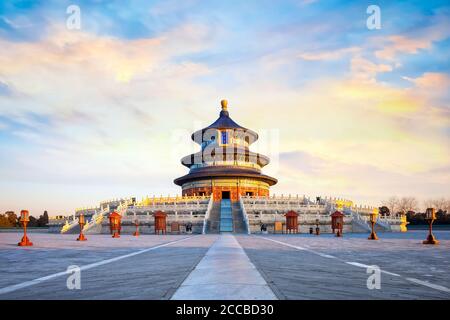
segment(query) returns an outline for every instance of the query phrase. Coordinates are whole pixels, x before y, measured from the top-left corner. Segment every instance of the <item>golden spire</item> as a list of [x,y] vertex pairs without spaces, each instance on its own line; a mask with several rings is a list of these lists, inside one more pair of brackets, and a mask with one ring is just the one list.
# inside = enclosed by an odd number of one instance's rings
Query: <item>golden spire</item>
[[225,100],[221,100],[221,104],[222,108],[223,111],[227,111],[227,107],[228,101],[224,99]]

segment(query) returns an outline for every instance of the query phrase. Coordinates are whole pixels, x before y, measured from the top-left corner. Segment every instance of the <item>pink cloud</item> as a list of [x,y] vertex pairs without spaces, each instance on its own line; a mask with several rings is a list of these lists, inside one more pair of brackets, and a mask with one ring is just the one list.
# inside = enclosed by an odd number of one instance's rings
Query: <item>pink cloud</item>
[[382,49],[375,51],[375,56],[378,58],[388,60],[395,60],[396,56],[400,54],[416,54],[421,50],[431,49],[433,43],[444,40],[450,36],[450,21],[448,18],[448,13],[444,12],[436,15],[431,20],[430,26],[416,29],[412,32],[406,35],[393,35],[386,38],[378,37],[374,38],[376,44],[383,47]]
[[413,54],[417,53],[421,49],[427,49],[431,47],[432,40],[428,39],[418,39],[408,38],[403,36],[396,35],[388,37],[386,46],[381,50],[375,52],[376,57],[387,60],[393,60],[397,54],[402,53]]
[[405,77],[403,78],[414,83],[417,87],[425,89],[442,90],[448,90],[450,87],[450,78],[448,74],[432,72],[426,72],[421,76],[417,78],[413,78]]
[[359,56],[357,56],[351,59],[351,68],[350,66],[352,78],[359,80],[366,81],[375,81],[375,76],[379,73],[389,72],[393,70],[393,66],[386,64],[377,64],[367,59],[363,58]]
[[336,50],[325,51],[311,52],[303,52],[299,54],[298,53],[298,57],[302,59],[311,61],[324,60],[334,60],[339,59],[348,54],[358,53],[361,49],[357,47],[350,47],[348,48],[344,48]]

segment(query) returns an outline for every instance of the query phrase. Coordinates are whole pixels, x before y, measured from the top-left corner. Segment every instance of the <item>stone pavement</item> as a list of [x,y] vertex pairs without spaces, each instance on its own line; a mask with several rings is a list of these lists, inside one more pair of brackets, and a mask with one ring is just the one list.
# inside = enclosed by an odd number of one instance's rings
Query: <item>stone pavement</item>
[[[139,237],[124,235],[117,240],[108,235],[88,235],[88,242],[75,242],[76,235],[42,234],[31,234],[34,247],[16,247],[22,234],[14,233],[0,233],[0,299],[212,299],[374,299],[450,299],[450,231],[436,231],[435,235],[441,242],[439,246],[427,246],[420,244],[426,235],[426,231],[412,231],[405,233],[381,233],[379,241],[367,241],[367,234],[345,234],[343,239],[328,235],[313,236],[304,234],[294,235],[192,235],[143,235]],[[69,275],[65,272],[70,265],[81,266],[81,290],[67,290],[66,282]],[[374,264],[381,268],[381,288],[369,290],[366,284],[369,275],[366,268]]]
[[204,257],[175,293],[172,299],[179,300],[272,300],[277,298],[251,262],[233,235],[229,234],[224,234],[213,244]]
[[89,269],[81,271],[81,290],[68,290],[66,284],[68,274],[8,293],[1,294],[2,288],[57,273],[66,271],[68,266],[73,265],[83,266],[121,256],[142,251],[152,247],[187,238],[187,236],[157,236],[149,235],[137,237],[125,235],[118,239],[113,239],[108,235],[89,235],[86,242],[75,242],[76,235],[35,235],[30,239],[34,242],[35,247],[21,248],[17,247],[14,243],[17,237],[12,241],[0,235],[0,299],[168,299],[202,258],[217,236],[195,237],[150,251]]
[[[237,236],[238,240],[253,263],[258,269],[275,292],[283,299],[450,299],[450,293],[450,247],[449,232],[435,232],[442,243],[438,246],[424,246],[421,242],[425,237],[426,232],[419,231],[406,234],[382,233],[379,241],[369,241],[366,234],[347,234],[342,238],[337,238],[331,235],[273,235],[262,237],[253,237]],[[374,265],[381,268],[381,288],[369,290],[366,283],[368,278],[367,267]]]

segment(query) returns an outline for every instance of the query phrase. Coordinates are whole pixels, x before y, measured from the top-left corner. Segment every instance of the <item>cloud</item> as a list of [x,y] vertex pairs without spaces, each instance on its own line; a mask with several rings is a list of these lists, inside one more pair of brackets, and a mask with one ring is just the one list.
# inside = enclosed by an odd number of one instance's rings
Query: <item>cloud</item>
[[[158,168],[159,174],[173,174],[173,170],[166,165],[171,152],[164,143],[172,136],[167,125],[168,118],[175,127],[178,120],[185,114],[181,106],[187,101],[194,100],[200,88],[190,83],[197,77],[207,75],[210,71],[206,65],[180,58],[184,54],[196,52],[210,46],[211,40],[208,28],[197,23],[178,26],[153,38],[137,39],[121,39],[77,31],[73,32],[55,27],[39,42],[16,42],[0,38],[0,74],[5,81],[0,88],[4,91],[12,84],[18,95],[0,95],[0,116],[15,125],[8,133],[15,146],[1,145],[2,151],[19,160],[1,168],[2,176],[9,181],[32,181],[36,183],[86,183],[97,181],[108,183],[118,179],[130,182],[146,181],[155,177],[154,168]],[[28,152],[34,152],[32,159],[27,156]],[[178,167],[178,161],[173,163],[173,167]],[[169,177],[166,184],[172,185]],[[179,108],[177,112],[170,111]]]
[[429,24],[422,28],[418,27],[413,29],[406,34],[397,34],[389,36],[385,38],[380,37],[376,37],[372,39],[375,44],[383,48],[375,51],[375,56],[380,59],[391,60],[396,60],[397,56],[401,54],[416,54],[423,50],[430,49],[434,43],[447,39],[450,35],[450,23],[448,19],[448,10],[438,12],[429,19]]
[[439,91],[437,92],[447,91],[450,87],[450,78],[448,74],[433,72],[427,72],[419,77],[415,78],[403,77],[407,80],[415,84],[416,87],[421,89],[428,90]]
[[[262,134],[254,149],[270,155],[273,161],[263,171],[280,179],[273,192],[340,195],[374,204],[388,194],[427,194],[448,191],[450,120],[447,65],[431,54],[445,53],[443,22],[436,28],[431,27],[437,20],[403,32],[392,31],[394,36],[367,38],[367,30],[353,29],[339,11],[330,11],[325,22],[301,11],[286,17],[285,11],[279,10],[276,17],[259,15],[249,20],[247,12],[254,12],[252,6],[244,5],[238,16],[234,6],[212,7],[213,17],[204,21],[196,10],[189,14],[180,12],[173,3],[165,3],[150,10],[160,20],[147,22],[145,37],[138,30],[130,39],[107,33],[121,28],[120,24],[140,8],[125,12],[118,24],[98,10],[99,20],[95,28],[72,32],[50,23],[38,38],[28,42],[0,35],[0,120],[0,152],[9,156],[0,158],[2,209],[21,204],[72,211],[71,206],[94,203],[111,196],[141,195],[179,192],[172,179],[187,172],[179,163],[181,156],[199,149],[189,138],[192,132],[211,123],[218,116],[220,99],[227,98],[232,119]],[[277,133],[279,137],[274,146],[269,143],[276,135],[263,135],[264,131]],[[415,55],[413,63],[404,57],[405,53]],[[320,12],[321,2],[308,8]],[[276,166],[278,151],[281,164]],[[50,199],[49,192],[58,199]]]
[[[369,165],[383,172],[394,175],[419,175],[433,168],[445,166],[450,160],[450,149],[441,147],[449,144],[448,127],[448,111],[438,108],[425,96],[417,97],[418,88],[397,88],[375,81],[361,81],[351,76],[346,78],[336,78],[330,77],[311,80],[305,85],[293,88],[288,85],[283,86],[280,78],[263,79],[245,85],[244,79],[239,90],[233,94],[240,104],[245,107],[245,112],[240,112],[241,106],[230,112],[238,112],[242,125],[252,128],[278,128],[280,132],[280,148],[281,152],[300,151],[316,157],[350,165],[365,166]],[[307,157],[295,160],[300,175],[304,165],[312,162]],[[277,177],[280,172],[270,172]],[[277,110],[264,112],[260,110]],[[270,165],[265,169],[271,171]],[[279,169],[283,170],[282,163]]]
[[28,28],[32,27],[32,25],[26,17],[20,16],[15,19],[16,20],[7,19],[9,18],[2,16],[4,17],[0,17],[1,20],[10,27],[14,29]]
[[413,86],[404,90],[417,101],[421,101],[428,104],[427,112],[435,117],[434,123],[444,123],[450,125],[450,118],[448,117],[450,110],[450,77],[448,74],[436,72],[426,72],[420,76],[415,78],[405,77],[402,78],[413,84]]
[[381,201],[389,195],[405,196],[420,195],[419,200],[440,196],[447,196],[446,188],[450,172],[448,167],[432,170],[416,175],[396,173],[385,171],[372,164],[356,164],[312,155],[306,151],[294,151],[280,154],[281,170],[278,177],[284,181],[284,185],[275,187],[277,193],[289,193],[293,190],[300,190],[300,194],[304,194],[312,196],[336,196],[354,200],[357,204],[376,205],[381,205]]
[[308,52],[303,52],[299,54],[298,53],[298,57],[305,60],[312,61],[333,60],[340,59],[345,55],[349,54],[353,54],[359,52],[361,49],[357,47],[350,47],[348,48],[343,48],[335,50],[326,51]]
[[9,86],[5,83],[1,81],[0,82],[0,95],[7,95],[11,94],[11,90]]
[[381,59],[392,60],[400,53],[412,54],[416,54],[420,49],[427,49],[431,47],[432,41],[431,39],[416,39],[410,38],[403,36],[396,35],[388,37],[384,49],[378,50],[375,53],[376,57]]
[[352,77],[357,80],[362,81],[369,81],[374,82],[376,77],[379,73],[389,72],[393,70],[393,68],[391,65],[383,64],[377,64],[371,61],[360,56],[356,56],[351,59],[351,65],[350,69]]

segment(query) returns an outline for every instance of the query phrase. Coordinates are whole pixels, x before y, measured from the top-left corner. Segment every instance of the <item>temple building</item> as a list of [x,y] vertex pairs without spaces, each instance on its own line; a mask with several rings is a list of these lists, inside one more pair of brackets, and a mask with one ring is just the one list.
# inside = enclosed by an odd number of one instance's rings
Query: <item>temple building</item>
[[[191,137],[200,147],[200,151],[182,158],[180,162],[190,170],[187,174],[173,181],[182,189],[181,195],[169,196],[148,196],[139,200],[134,197],[101,201],[98,206],[76,209],[74,216],[64,217],[59,216],[49,220],[50,232],[76,233],[80,231],[79,221],[87,220],[82,230],[87,234],[94,233],[110,233],[109,217],[114,211],[120,215],[122,223],[121,233],[133,234],[138,227],[141,233],[182,233],[186,232],[201,233],[216,233],[227,232],[251,234],[264,232],[275,233],[297,232],[306,233],[318,230],[322,233],[334,233],[336,228],[342,233],[351,232],[371,232],[370,216],[378,215],[375,225],[376,231],[406,231],[406,216],[379,216],[377,207],[356,205],[350,200],[331,197],[316,196],[312,199],[306,196],[276,195],[270,192],[270,187],[277,183],[277,179],[262,173],[262,169],[269,164],[269,157],[251,151],[250,146],[259,138],[257,133],[239,125],[230,118],[226,99],[222,100],[219,118],[209,126],[193,133]],[[82,213],[85,219],[78,219]]]
[[258,139],[258,134],[252,130],[242,127],[230,118],[226,100],[221,101],[222,108],[218,119],[207,127],[192,134],[191,139],[201,146],[201,151],[182,158],[181,163],[189,169],[189,173],[174,180],[174,183],[182,187],[182,195],[192,196],[197,195],[212,195],[214,201],[219,201],[223,199],[229,199],[233,201],[239,200],[240,196],[269,196],[269,187],[277,183],[277,179],[261,173],[262,168],[269,163],[269,158],[261,154],[250,151],[250,145]]

